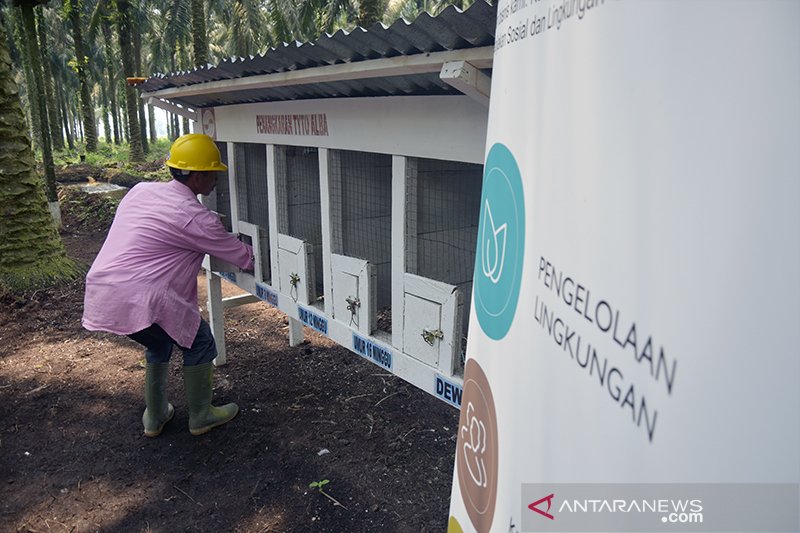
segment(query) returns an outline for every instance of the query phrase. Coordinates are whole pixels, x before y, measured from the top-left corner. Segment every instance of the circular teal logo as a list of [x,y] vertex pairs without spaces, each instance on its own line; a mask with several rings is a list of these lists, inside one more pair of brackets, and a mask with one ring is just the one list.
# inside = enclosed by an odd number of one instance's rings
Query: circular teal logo
[[474,277],[474,302],[479,323],[486,335],[495,340],[501,339],[507,334],[513,321],[519,297],[524,256],[525,217],[524,198],[520,171],[512,152],[504,145],[498,142],[490,150],[485,163]]

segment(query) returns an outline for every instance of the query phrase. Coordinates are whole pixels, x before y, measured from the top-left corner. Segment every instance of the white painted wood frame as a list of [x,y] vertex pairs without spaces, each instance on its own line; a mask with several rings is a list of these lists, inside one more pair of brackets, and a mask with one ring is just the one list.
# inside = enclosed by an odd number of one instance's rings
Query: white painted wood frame
[[267,185],[269,212],[269,230],[271,261],[271,279],[276,280],[279,276],[279,266],[277,246],[279,226],[278,219],[280,208],[278,204],[276,163],[276,146],[268,143],[265,147],[266,151]]
[[331,261],[333,281],[332,293],[333,305],[333,318],[348,325],[364,335],[370,335],[375,328],[377,305],[377,274],[374,266],[366,260],[337,254],[331,254]]
[[207,302],[209,319],[209,325],[215,340],[217,355],[213,362],[216,367],[226,363],[226,349],[224,327],[224,308],[222,303],[221,278],[209,269],[206,269]]
[[263,272],[263,257],[270,254],[269,238],[264,229],[251,223],[239,220],[238,223],[238,233],[247,236],[251,238],[254,255],[254,270],[253,274],[256,281],[269,285],[271,272]]
[[231,225],[233,233],[238,233],[239,210],[238,201],[238,189],[236,175],[236,162],[235,147],[233,142],[227,142],[229,191],[231,204]]
[[[406,273],[404,303],[405,312],[403,335],[403,351],[414,357],[440,369],[445,375],[450,376],[454,373],[455,357],[460,356],[461,334],[459,315],[460,292],[456,286],[433,280],[412,274]],[[441,332],[441,337],[436,336],[436,332]],[[425,333],[429,337],[426,342]]]
[[310,244],[300,239],[279,233],[277,238],[278,270],[278,280],[275,286],[281,293],[288,294],[298,303],[307,304],[313,304],[313,292],[315,281],[315,275],[313,267],[313,250]]
[[323,272],[318,274],[323,276],[324,306],[324,311],[327,316],[333,317],[332,274],[331,256],[332,252],[332,230],[330,189],[329,158],[331,154],[329,150],[321,147],[318,151],[319,165],[321,206],[322,226],[322,242],[323,264]]

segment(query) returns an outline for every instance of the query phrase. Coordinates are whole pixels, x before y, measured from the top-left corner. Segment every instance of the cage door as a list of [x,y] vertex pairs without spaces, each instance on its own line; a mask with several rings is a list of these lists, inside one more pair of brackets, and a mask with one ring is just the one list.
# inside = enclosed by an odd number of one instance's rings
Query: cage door
[[268,232],[259,226],[240,220],[238,226],[239,234],[250,238],[254,253],[254,276],[257,281],[269,282],[270,278],[269,259],[269,245]]
[[460,354],[461,339],[460,330],[460,304],[461,293],[458,287],[407,273],[405,277],[403,327],[403,351],[411,356],[452,375],[456,359]]
[[313,304],[313,291],[315,284],[315,277],[312,245],[302,240],[282,234],[278,234],[278,258],[279,288],[280,292],[290,295],[295,301],[305,304]]
[[331,253],[333,308],[333,317],[366,335],[370,335],[375,326],[377,303],[377,276],[374,266],[365,260]]

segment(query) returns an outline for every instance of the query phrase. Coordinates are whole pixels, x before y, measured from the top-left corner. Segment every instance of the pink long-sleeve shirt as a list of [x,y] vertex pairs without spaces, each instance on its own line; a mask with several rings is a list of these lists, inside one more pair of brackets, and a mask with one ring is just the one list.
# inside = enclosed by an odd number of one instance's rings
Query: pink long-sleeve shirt
[[120,204],[105,242],[87,275],[82,325],[88,330],[127,335],[157,324],[180,346],[190,348],[198,330],[200,321],[197,298],[197,277],[204,254],[210,254],[247,270],[253,269],[252,249],[225,230],[217,215],[201,204],[188,186],[174,180],[168,183],[140,183],[130,190]]

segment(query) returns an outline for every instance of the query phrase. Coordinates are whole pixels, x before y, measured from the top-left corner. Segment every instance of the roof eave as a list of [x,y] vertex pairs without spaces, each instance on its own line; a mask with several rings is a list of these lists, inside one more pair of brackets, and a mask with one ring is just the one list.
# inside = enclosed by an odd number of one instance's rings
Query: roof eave
[[357,80],[439,72],[444,64],[451,61],[465,61],[480,69],[491,69],[494,50],[493,46],[480,47],[400,56],[314,67],[291,71],[274,73],[200,83],[142,93],[142,98],[147,99],[153,98],[170,101],[179,101],[186,97],[300,85],[329,82]]

